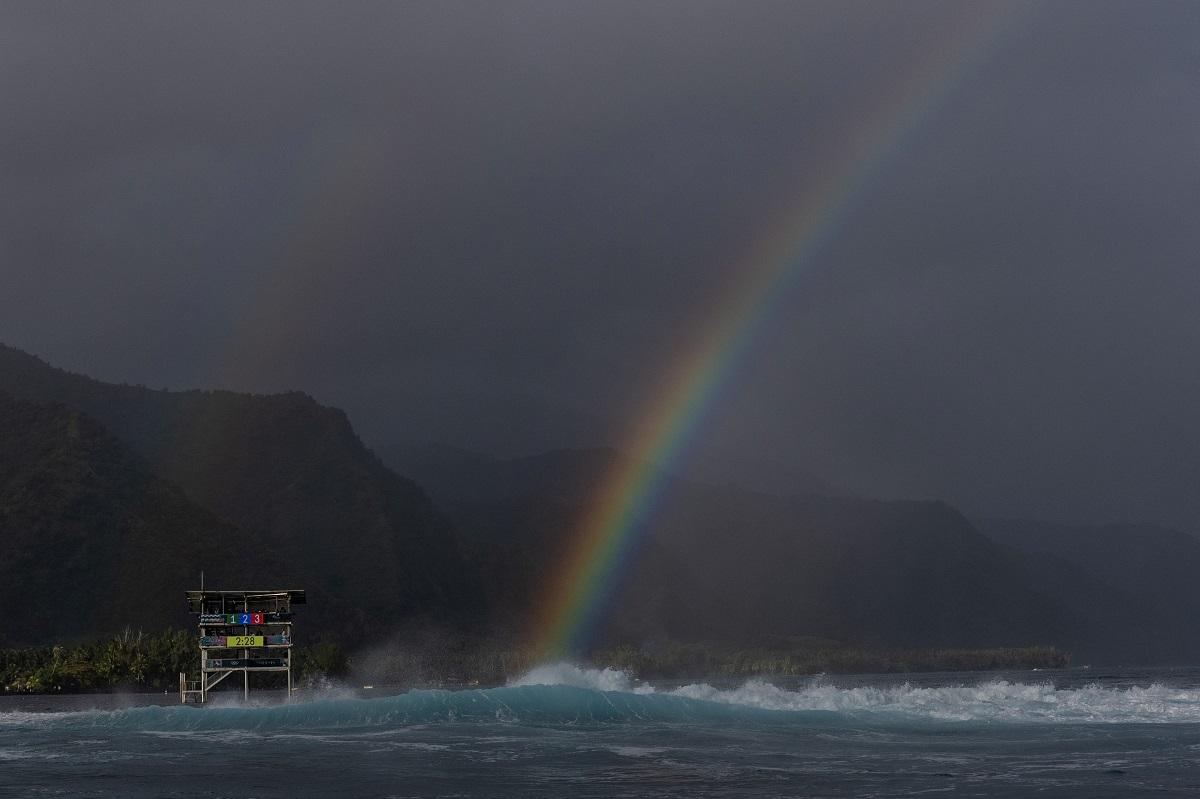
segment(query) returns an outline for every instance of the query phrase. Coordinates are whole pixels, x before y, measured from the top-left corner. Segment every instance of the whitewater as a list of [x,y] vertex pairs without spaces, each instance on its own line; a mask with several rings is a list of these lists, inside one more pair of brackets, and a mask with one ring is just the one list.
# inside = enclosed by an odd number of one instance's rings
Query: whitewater
[[463,690],[414,690],[376,697],[376,691],[328,689],[294,702],[242,705],[231,698],[202,708],[150,703],[148,697],[105,698],[128,706],[104,707],[100,697],[0,697],[0,796],[189,797],[453,796],[457,797],[784,796],[1081,796],[1200,795],[1200,669],[1030,672],[981,675],[943,674],[648,684],[621,673],[561,663],[542,666],[506,686]]

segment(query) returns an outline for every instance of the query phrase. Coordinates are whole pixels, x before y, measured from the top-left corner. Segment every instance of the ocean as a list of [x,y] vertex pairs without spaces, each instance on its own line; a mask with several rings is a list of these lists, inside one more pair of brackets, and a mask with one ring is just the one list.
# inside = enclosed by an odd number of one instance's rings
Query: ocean
[[0,696],[0,796],[9,797],[672,797],[903,797],[935,795],[985,797],[1115,797],[1200,795],[1200,669],[1060,671],[849,676],[679,684],[638,684],[620,673],[561,664],[540,667],[507,687],[396,692],[331,687],[288,703],[240,704],[231,693],[204,707],[172,705],[177,696]]

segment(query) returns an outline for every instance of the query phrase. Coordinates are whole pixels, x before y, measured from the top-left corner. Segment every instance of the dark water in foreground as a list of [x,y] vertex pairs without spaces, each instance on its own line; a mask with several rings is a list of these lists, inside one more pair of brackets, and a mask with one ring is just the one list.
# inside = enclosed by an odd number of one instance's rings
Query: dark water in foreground
[[0,697],[0,796],[188,797],[317,797],[904,796],[922,795],[1111,797],[1200,795],[1200,670],[1039,672],[856,677],[680,686],[634,686],[621,675],[557,665],[537,670],[518,685],[484,690],[422,691],[379,697],[333,692],[287,705],[183,707],[149,705],[160,697]]

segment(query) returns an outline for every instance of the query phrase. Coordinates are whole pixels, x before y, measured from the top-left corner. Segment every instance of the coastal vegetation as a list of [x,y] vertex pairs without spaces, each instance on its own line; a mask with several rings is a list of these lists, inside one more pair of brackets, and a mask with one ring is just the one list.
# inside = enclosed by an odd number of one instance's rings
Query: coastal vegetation
[[[199,652],[194,631],[168,629],[155,635],[128,629],[108,639],[72,646],[56,646],[13,649],[0,649],[0,693],[79,693],[123,690],[138,691],[178,691],[180,672],[194,677],[199,669]],[[335,643],[322,642],[308,647],[297,647],[295,651],[295,675],[301,682],[321,675],[336,677],[346,674],[348,663],[346,655]],[[270,687],[275,683],[282,687],[284,678],[277,673],[255,675],[255,684]]]
[[[1067,667],[1071,656],[1055,647],[952,649],[872,650],[826,642],[810,646],[733,649],[710,644],[662,643],[647,647],[626,644],[593,652],[581,659],[584,666],[619,669],[638,679],[665,680],[799,676],[826,673],[892,673],[938,671],[985,671]],[[176,691],[180,672],[194,675],[200,666],[194,632],[169,629],[155,635],[127,629],[115,637],[79,645],[0,650],[0,691],[11,693],[77,693],[121,690],[142,691]],[[296,678],[301,684],[319,677],[369,679],[380,684],[411,686],[499,685],[525,674],[541,660],[533,650],[455,637],[425,637],[419,644],[348,656],[336,643],[326,641],[295,648]],[[259,674],[255,683],[266,688],[283,681],[279,674]]]
[[[938,671],[991,671],[1066,668],[1072,663],[1070,653],[1052,646],[968,648],[889,649],[854,646],[831,640],[801,638],[791,641],[770,641],[758,646],[737,647],[715,642],[702,643],[663,641],[642,645],[628,643],[594,650],[575,660],[585,667],[617,669],[641,680],[737,679],[828,674],[933,672]],[[473,640],[468,637],[425,632],[377,648],[355,652],[348,662],[348,673],[357,681],[391,685],[426,686],[496,685],[515,680],[546,659],[536,650],[500,640]]]
[[820,674],[1022,670],[1040,668],[1064,668],[1070,665],[1070,654],[1051,646],[963,649],[949,648],[884,650],[839,646],[782,650],[761,648],[731,649],[680,643],[648,649],[627,645],[597,652],[591,657],[594,664],[620,669],[640,679],[686,679],[710,677],[745,678],[760,676],[798,676]]
[[120,634],[109,639],[75,646],[58,646],[0,650],[0,684],[5,692],[32,693],[110,691],[115,690],[177,690],[180,672],[194,673],[200,666],[195,634],[179,630],[168,630],[154,636],[127,629]]

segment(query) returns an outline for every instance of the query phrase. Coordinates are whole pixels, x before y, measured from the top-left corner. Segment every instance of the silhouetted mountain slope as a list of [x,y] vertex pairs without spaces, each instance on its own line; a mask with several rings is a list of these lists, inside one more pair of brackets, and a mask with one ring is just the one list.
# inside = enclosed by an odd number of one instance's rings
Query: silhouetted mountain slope
[[728,484],[764,493],[789,496],[801,495],[844,496],[851,493],[824,479],[808,469],[785,460],[765,457],[730,457],[715,453],[689,454],[688,462],[682,465],[686,471],[678,476],[692,481],[711,484]]
[[510,459],[498,458],[452,447],[428,445],[394,446],[381,450],[380,457],[394,469],[411,477],[426,489],[440,506],[452,506],[467,503],[508,500],[525,496],[554,497],[571,502],[585,502],[596,485],[623,456],[615,450],[606,448],[552,450],[545,453]]
[[391,472],[361,444],[341,410],[321,406],[305,394],[249,395],[218,391],[169,392],[109,384],[52,368],[35,357],[0,346],[0,388],[26,400],[59,402],[95,415],[121,439],[145,457],[155,473],[180,485],[189,497],[256,537],[285,564],[288,584],[309,589],[311,606],[305,613],[309,630],[324,630],[352,640],[366,630],[420,616],[456,618],[480,613],[482,598],[464,566],[451,529],[417,485]]
[[1152,634],[1145,647],[1160,659],[1193,662],[1200,654],[1200,636],[1197,621],[1200,617],[1200,540],[1185,533],[1153,525],[1125,524],[1074,526],[1026,520],[982,520],[977,524],[986,535],[1035,557],[1052,557],[1068,562],[1127,598]]
[[[1048,643],[1071,648],[1087,659],[1113,660],[1144,651],[1149,638],[1129,609],[1128,597],[1059,558],[1032,557],[984,537],[958,511],[938,502],[881,502],[847,498],[781,497],[675,480],[669,482],[651,524],[621,581],[604,635],[609,641],[661,637],[743,643],[795,636],[818,636],[881,646],[991,646]],[[610,451],[563,451],[515,461],[462,458],[461,501],[454,502],[453,452],[440,462],[439,496],[446,497],[469,553],[501,615],[518,623],[542,601],[540,591],[560,562],[597,481],[620,456]]]
[[[214,581],[276,582],[309,589],[312,605],[305,611],[305,636],[327,632],[349,640],[411,619],[483,619],[485,594],[502,626],[522,630],[539,606],[602,482],[624,457],[613,450],[566,450],[507,461],[439,447],[388,453],[391,460],[425,481],[461,530],[462,555],[449,523],[415,484],[391,472],[360,443],[344,414],[298,393],[258,396],[221,392],[170,392],[107,384],[57,370],[24,353],[0,346],[0,389],[19,396],[1,405],[0,524],[6,556],[0,568],[2,606],[31,608],[27,618],[2,628],[7,639],[42,641],[133,624],[158,626],[155,607],[174,604],[203,567]],[[764,494],[673,478],[664,481],[652,518],[619,578],[599,641],[678,639],[737,644],[811,635],[876,646],[988,646],[1052,644],[1072,649],[1085,661],[1161,662],[1197,654],[1188,634],[1200,604],[1192,579],[1200,562],[1200,541],[1156,528],[1104,528],[1093,534],[1028,523],[988,523],[992,540],[946,504]],[[115,588],[116,598],[98,609],[82,604],[95,592]],[[123,588],[145,584],[145,599]]]
[[[652,534],[667,563],[692,575],[694,582],[708,586],[709,609],[684,618],[703,620],[719,634],[819,635],[884,646],[993,646],[1052,643],[1094,659],[1120,659],[1124,652],[1141,652],[1147,639],[1123,599],[1068,563],[1031,557],[984,537],[955,509],[938,502],[891,502],[813,497],[788,498],[684,485],[665,500]],[[654,585],[653,564],[647,563],[641,578],[646,585]],[[629,607],[624,617],[635,619]]]
[[152,628],[187,622],[181,587],[194,585],[203,566],[210,580],[257,583],[271,572],[270,560],[245,558],[244,552],[261,550],[256,538],[237,530],[189,500],[180,488],[152,474],[144,460],[125,447],[95,419],[62,405],[38,405],[17,401],[0,391],[0,607],[4,608],[0,631],[0,645],[42,644],[114,632],[128,625]]

